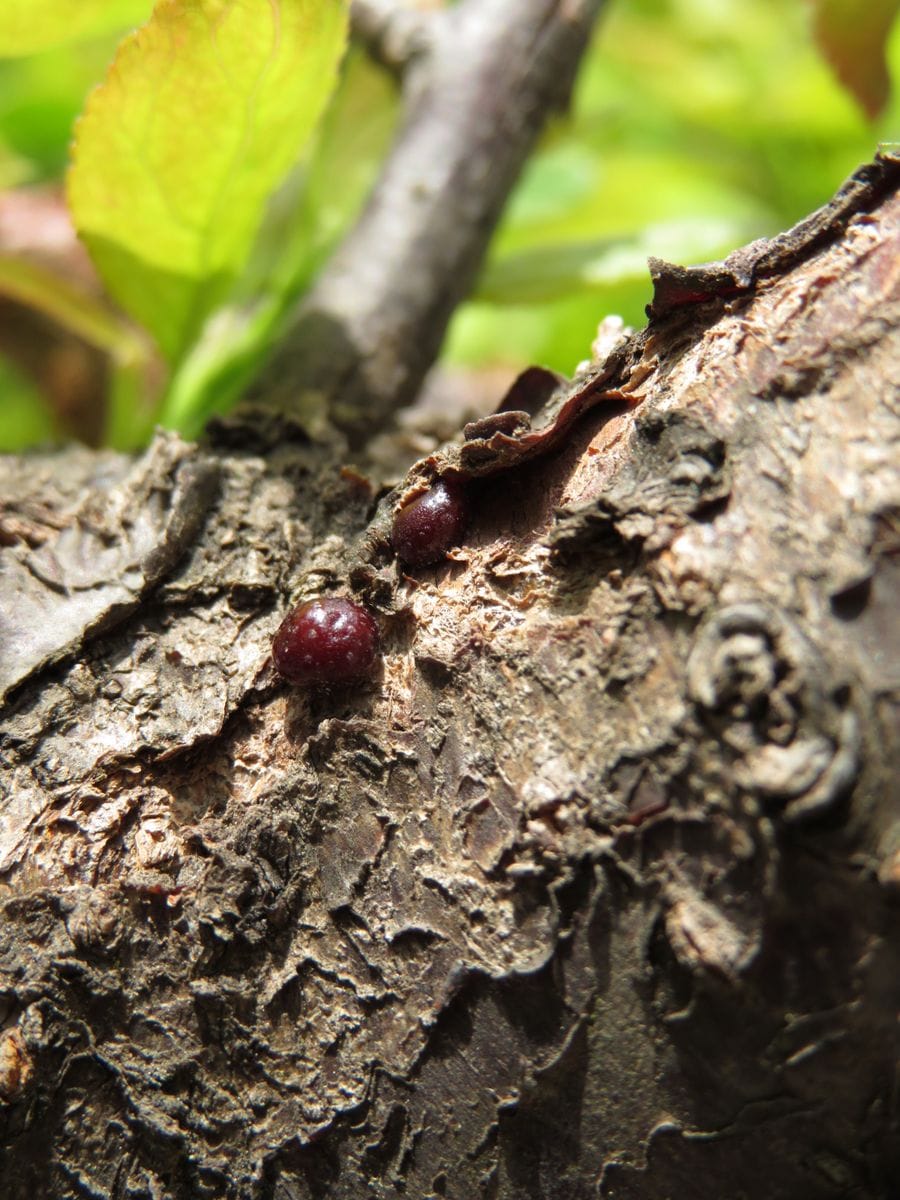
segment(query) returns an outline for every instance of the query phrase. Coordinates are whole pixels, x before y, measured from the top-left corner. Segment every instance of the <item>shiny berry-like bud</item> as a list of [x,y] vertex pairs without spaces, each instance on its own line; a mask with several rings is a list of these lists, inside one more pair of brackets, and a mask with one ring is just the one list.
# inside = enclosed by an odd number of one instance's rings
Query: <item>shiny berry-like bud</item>
[[469,519],[469,508],[466,495],[462,485],[451,480],[439,479],[431,488],[402,507],[395,515],[392,526],[391,541],[398,558],[407,566],[421,566],[436,562],[443,558],[448,549],[462,541]]
[[359,678],[370,672],[377,657],[379,641],[378,627],[372,614],[365,608],[345,598],[335,597],[322,597],[298,605],[285,618],[274,637],[272,651],[275,669],[292,684],[339,683]]

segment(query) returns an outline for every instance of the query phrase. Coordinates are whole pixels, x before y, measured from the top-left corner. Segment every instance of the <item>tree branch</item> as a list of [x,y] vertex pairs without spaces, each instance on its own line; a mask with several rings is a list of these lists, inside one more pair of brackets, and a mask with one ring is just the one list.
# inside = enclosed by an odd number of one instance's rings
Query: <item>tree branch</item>
[[[342,468],[344,446],[307,440],[281,419],[217,422],[201,448],[160,432],[141,460],[78,448],[0,459],[0,905],[0,1196],[257,1200],[485,1200],[721,1198],[740,1181],[745,1200],[885,1200],[900,1177],[896,1061],[900,979],[900,858],[897,580],[900,161],[887,156],[859,171],[829,206],[787,233],[691,271],[656,262],[652,323],[557,389],[529,424],[481,422],[416,466],[403,487],[451,470],[471,488],[473,524],[448,562],[402,571],[387,546],[364,479]],[[378,616],[383,651],[373,676],[348,687],[291,689],[272,675],[270,644],[288,602],[320,589],[364,599]],[[531,410],[540,378],[518,391]]]
[[[428,36],[408,61],[403,77],[405,111],[395,142],[364,212],[300,307],[292,324],[253,392],[268,405],[294,411],[312,403],[329,405],[335,421],[354,437],[362,437],[411,400],[438,352],[452,313],[471,288],[504,204],[549,115],[566,103],[601,0],[471,0],[427,16]],[[401,10],[368,0],[354,9],[359,28],[368,28],[373,37],[403,15]]]
[[353,34],[366,48],[370,56],[382,66],[399,75],[415,55],[423,51],[427,43],[431,14],[425,13],[397,0],[353,0],[350,13]]

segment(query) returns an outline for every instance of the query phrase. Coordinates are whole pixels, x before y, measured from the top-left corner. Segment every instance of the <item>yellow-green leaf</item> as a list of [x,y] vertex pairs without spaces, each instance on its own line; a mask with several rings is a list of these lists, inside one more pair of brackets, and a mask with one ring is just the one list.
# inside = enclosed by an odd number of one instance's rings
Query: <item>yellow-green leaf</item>
[[74,221],[111,293],[153,333],[169,361],[178,361],[206,316],[227,293],[246,262],[268,197],[300,154],[331,92],[346,39],[346,0],[161,0],[147,24],[122,42],[103,84],[92,94],[78,123],[67,191]]
[[871,120],[882,111],[890,95],[890,77],[886,56],[886,44],[893,24],[900,10],[900,0],[813,0],[813,27],[820,49],[841,82],[854,97]]
[[145,20],[152,6],[151,0],[69,0],[3,0],[0,4],[0,58],[34,54],[61,44],[122,29]]

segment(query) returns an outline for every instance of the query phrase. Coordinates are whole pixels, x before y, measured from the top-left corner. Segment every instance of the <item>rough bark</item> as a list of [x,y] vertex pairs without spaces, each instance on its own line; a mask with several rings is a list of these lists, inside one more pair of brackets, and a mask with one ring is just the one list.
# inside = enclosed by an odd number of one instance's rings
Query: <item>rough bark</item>
[[[414,468],[399,492],[378,502],[335,440],[314,441],[287,420],[221,422],[198,447],[161,434],[141,460],[79,451],[3,461],[0,595],[3,648],[0,982],[0,1194],[6,1197],[250,1198],[487,1197],[517,1200],[890,1197],[900,1177],[897,1014],[900,995],[897,591],[900,169],[885,159],[857,177],[828,210],[779,240],[755,245],[720,267],[683,273],[655,263],[656,300],[647,330],[599,344],[597,361],[568,384],[530,372],[498,414]],[[268,661],[270,637],[289,601],[322,591],[356,592],[380,615],[383,667],[367,686],[303,692],[279,684]],[[383,536],[396,496],[447,470],[468,481],[477,514],[464,544],[444,566],[403,576]]]

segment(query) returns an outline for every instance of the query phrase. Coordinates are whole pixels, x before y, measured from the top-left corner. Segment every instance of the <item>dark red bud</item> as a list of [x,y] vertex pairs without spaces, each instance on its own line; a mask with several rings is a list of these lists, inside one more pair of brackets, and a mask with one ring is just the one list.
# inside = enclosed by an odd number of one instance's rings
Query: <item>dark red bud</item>
[[401,508],[394,516],[391,537],[392,545],[400,561],[408,566],[421,566],[440,561],[450,548],[460,543],[467,527],[469,518],[468,500],[463,486],[451,480],[441,479],[425,492]]
[[358,678],[370,673],[377,656],[379,643],[378,626],[372,614],[365,608],[347,599],[338,597],[322,597],[298,605],[285,618],[274,637],[272,650],[275,669],[292,684],[325,683],[338,683]]

